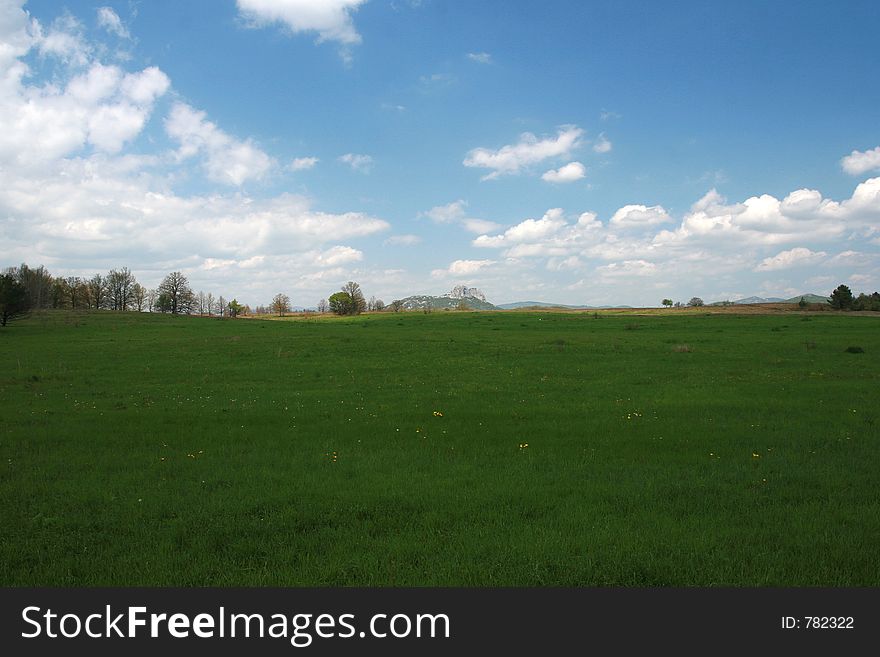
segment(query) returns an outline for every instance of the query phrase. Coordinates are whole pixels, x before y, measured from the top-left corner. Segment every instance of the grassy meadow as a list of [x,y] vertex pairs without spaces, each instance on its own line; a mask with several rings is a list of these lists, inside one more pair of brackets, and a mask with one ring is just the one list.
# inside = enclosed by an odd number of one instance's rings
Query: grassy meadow
[[880,317],[835,314],[719,315],[685,311],[661,315],[525,312],[379,314],[347,319],[226,320],[137,314],[50,312],[12,323],[0,333],[0,585],[108,585],[453,586],[880,585]]

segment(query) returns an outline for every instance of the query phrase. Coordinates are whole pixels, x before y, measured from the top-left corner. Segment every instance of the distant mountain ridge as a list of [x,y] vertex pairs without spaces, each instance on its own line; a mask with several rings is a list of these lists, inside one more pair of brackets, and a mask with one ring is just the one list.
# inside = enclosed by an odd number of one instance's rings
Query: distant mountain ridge
[[482,291],[477,288],[461,285],[457,285],[450,292],[441,296],[421,295],[413,295],[400,300],[403,310],[433,310],[456,309],[462,304],[473,310],[499,310],[496,306],[488,302]]
[[[746,305],[776,303],[797,304],[802,297],[806,303],[814,304],[819,303],[828,303],[829,297],[809,293],[807,294],[799,295],[786,299],[775,297],[766,298],[755,296],[743,298],[733,301],[717,301],[706,305],[712,306],[733,305]],[[519,301],[497,305],[497,308],[503,310],[514,310],[526,308],[555,308],[571,310],[627,309],[633,306],[619,305],[614,306],[608,305],[595,306],[587,305],[574,305],[534,301]]]
[[[457,309],[462,303],[472,310],[515,310],[533,308],[576,310],[629,309],[634,307],[627,305],[603,305],[599,306],[566,304],[535,301],[520,301],[496,305],[487,301],[485,295],[477,288],[461,285],[454,287],[450,292],[440,296],[422,295],[413,295],[400,300],[404,310],[432,310]],[[798,304],[802,297],[808,304],[827,303],[828,297],[809,293],[785,299],[776,297],[767,298],[752,296],[731,301],[717,301],[706,305],[710,306],[771,304]]]
[[613,306],[606,305],[602,306],[572,305],[533,301],[522,301],[503,304],[500,304],[496,307],[503,310],[513,310],[527,308],[552,308],[572,310],[593,310],[597,309],[626,308],[631,308],[632,306],[623,305]]
[[775,297],[765,298],[754,296],[736,300],[731,302],[719,301],[709,304],[715,306],[730,303],[734,305],[746,305],[757,304],[774,303],[797,304],[803,298],[806,303],[828,303],[829,297],[809,293],[807,294],[797,295],[788,299],[777,298]]

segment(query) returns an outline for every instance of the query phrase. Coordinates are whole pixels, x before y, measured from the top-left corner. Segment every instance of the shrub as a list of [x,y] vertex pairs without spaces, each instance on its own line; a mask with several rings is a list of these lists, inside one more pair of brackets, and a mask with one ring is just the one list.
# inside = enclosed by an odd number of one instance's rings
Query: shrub
[[846,348],[845,352],[848,353],[854,353],[852,354],[860,353],[864,353],[864,349],[862,347],[858,346],[850,346]]

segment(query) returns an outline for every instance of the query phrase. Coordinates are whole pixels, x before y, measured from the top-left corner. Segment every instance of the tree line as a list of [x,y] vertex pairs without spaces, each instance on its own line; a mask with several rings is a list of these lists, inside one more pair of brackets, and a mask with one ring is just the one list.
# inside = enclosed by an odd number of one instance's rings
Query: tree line
[[[397,312],[403,308],[403,302],[397,299],[387,306],[384,301],[373,296],[367,300],[358,283],[353,281],[349,281],[337,292],[332,294],[327,298],[321,298],[315,309],[321,314],[331,312],[338,315],[356,315],[366,311],[375,312],[389,310]],[[283,293],[277,293],[268,306],[259,305],[254,308],[254,314],[260,315],[273,314],[281,316],[291,312],[291,301],[289,296]]]
[[[880,311],[880,293],[876,292],[869,294],[861,293],[856,297],[847,285],[841,284],[829,295],[828,305],[837,310],[872,311]],[[686,305],[690,307],[700,307],[704,305],[703,299],[694,296]],[[673,302],[670,298],[664,298],[661,303],[665,307],[684,307],[681,302]],[[802,296],[797,304],[802,310],[810,305]],[[733,302],[725,301],[721,305],[733,305]]]
[[249,308],[238,303],[235,298],[228,302],[222,295],[215,297],[212,293],[194,292],[185,275],[178,271],[168,274],[156,288],[143,287],[128,268],[112,269],[106,274],[95,274],[89,278],[77,276],[52,276],[44,266],[34,268],[22,263],[19,267],[9,267],[0,274],[0,326],[5,326],[7,322],[31,310],[54,309],[76,310],[80,309],[168,313],[177,315],[188,314],[227,316],[233,317],[248,312]]

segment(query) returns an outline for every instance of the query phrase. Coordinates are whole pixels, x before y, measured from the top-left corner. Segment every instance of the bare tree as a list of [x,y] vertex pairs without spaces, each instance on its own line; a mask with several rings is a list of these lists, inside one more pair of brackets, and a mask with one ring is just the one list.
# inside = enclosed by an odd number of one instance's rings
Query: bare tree
[[196,303],[197,313],[200,315],[204,315],[206,311],[206,296],[203,291],[199,291],[196,296]]
[[191,312],[194,304],[194,295],[186,277],[179,271],[167,275],[158,288],[159,293],[158,304],[160,310],[174,314],[187,314]]
[[377,311],[383,311],[385,308],[385,304],[383,300],[381,299],[376,299],[374,303],[374,310]]
[[122,311],[126,311],[132,302],[133,287],[136,281],[132,273],[126,266],[119,270],[111,270],[108,274],[105,280],[107,291],[107,295],[109,304],[113,310]]
[[106,296],[107,287],[103,276],[99,274],[95,274],[88,282],[88,290],[91,308],[100,309],[106,306]]
[[143,312],[146,304],[147,290],[143,286],[136,282],[132,288],[132,302],[137,312]]
[[86,284],[80,277],[71,276],[66,279],[66,289],[71,309],[76,309],[82,306],[87,297],[88,293],[85,288]]
[[23,263],[17,268],[10,268],[6,273],[12,276],[25,290],[29,306],[34,309],[49,307],[53,301],[53,279],[43,265],[36,268],[31,268]]
[[327,300],[322,298],[318,303],[317,308],[318,312],[323,313],[328,312],[329,306]]
[[146,304],[148,312],[153,312],[158,298],[158,293],[156,289],[150,289],[146,291]]
[[226,308],[227,302],[221,294],[217,301],[217,314],[221,316],[221,317],[225,316],[226,312]]
[[283,317],[286,312],[290,312],[290,298],[286,295],[282,293],[278,293],[273,298],[270,306],[273,312],[278,314],[279,316]]
[[206,308],[206,312],[209,316],[213,315],[214,311],[214,298],[212,293],[207,293],[206,295],[205,304]]

